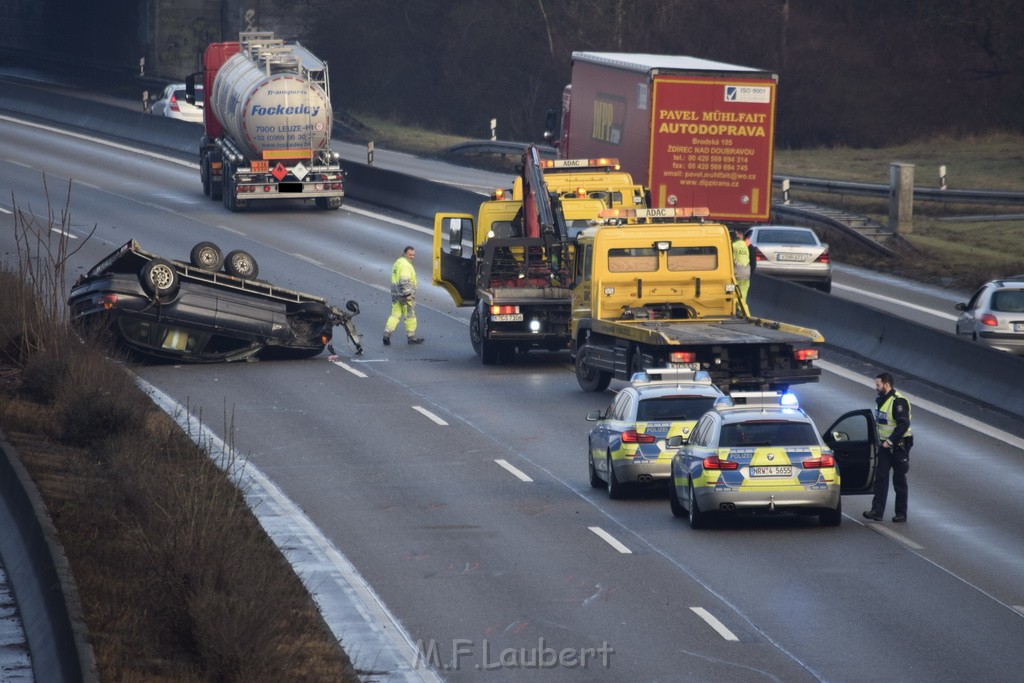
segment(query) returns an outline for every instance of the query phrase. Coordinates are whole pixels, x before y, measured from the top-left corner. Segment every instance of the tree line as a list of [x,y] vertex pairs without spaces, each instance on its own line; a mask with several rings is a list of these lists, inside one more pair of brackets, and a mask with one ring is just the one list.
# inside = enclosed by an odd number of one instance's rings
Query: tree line
[[1024,129],[1024,4],[1014,0],[422,0],[290,0],[290,15],[301,12],[308,22],[300,39],[331,65],[332,97],[337,108],[376,115],[441,131],[476,137],[489,136],[489,120],[497,118],[499,138],[523,141],[540,140],[546,110],[558,107],[563,86],[570,81],[572,51],[636,52],[693,56],[775,71],[779,74],[777,144],[789,148],[826,145],[882,146],[940,135],[962,136]]

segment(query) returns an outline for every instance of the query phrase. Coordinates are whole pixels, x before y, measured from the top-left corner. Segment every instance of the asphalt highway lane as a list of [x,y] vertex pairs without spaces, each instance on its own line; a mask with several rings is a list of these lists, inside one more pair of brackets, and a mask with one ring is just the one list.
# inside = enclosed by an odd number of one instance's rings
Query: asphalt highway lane
[[[824,529],[808,518],[739,520],[697,533],[670,515],[663,493],[652,489],[618,502],[589,487],[585,469],[586,412],[607,406],[612,392],[592,396],[579,391],[564,354],[528,354],[512,366],[482,367],[469,346],[466,310],[456,310],[444,292],[429,285],[429,229],[421,221],[378,219],[366,206],[329,213],[264,209],[234,215],[202,196],[194,169],[8,128],[4,123],[1,176],[22,207],[43,208],[39,170],[53,180],[76,177],[72,202],[74,235],[97,226],[96,238],[71,260],[74,273],[134,236],[148,250],[181,258],[201,239],[251,252],[270,282],[323,295],[336,304],[353,297],[364,309],[356,321],[368,349],[362,357],[339,359],[364,377],[326,359],[205,366],[144,366],[136,371],[194,412],[269,475],[357,567],[424,650],[433,651],[452,681],[476,679],[484,668],[495,681],[542,677],[564,680],[859,680],[896,677],[909,680],[1015,677],[1024,660],[1018,648],[1024,634],[1021,510],[1024,469],[1019,430],[1000,439],[993,429],[1015,429],[989,412],[911,381],[897,385],[915,397],[909,524],[861,524],[867,497],[844,497],[847,518],[839,529]],[[870,405],[872,368],[830,352],[822,382],[794,389],[822,430],[842,412]],[[420,290],[417,310],[426,345],[382,347],[378,338],[388,311],[387,274],[405,243],[417,247]],[[590,653],[589,666],[517,667],[519,654],[546,649]],[[0,236],[2,252],[13,253],[10,234]],[[952,417],[928,410],[930,403],[953,411]],[[612,648],[606,669],[600,660],[602,648]],[[971,418],[982,421],[981,432],[966,426]]]

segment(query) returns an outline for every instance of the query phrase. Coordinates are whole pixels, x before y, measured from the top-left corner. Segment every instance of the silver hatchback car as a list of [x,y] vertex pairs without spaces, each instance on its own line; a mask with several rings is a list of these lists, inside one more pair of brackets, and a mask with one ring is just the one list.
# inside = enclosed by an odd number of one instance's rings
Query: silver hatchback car
[[1008,278],[993,280],[984,284],[971,298],[969,302],[956,304],[956,309],[961,312],[956,323],[956,331],[958,335],[969,336],[972,340],[992,348],[1024,356],[1024,274]]
[[752,271],[809,285],[827,293],[831,291],[832,275],[832,266],[827,244],[822,242],[812,229],[799,226],[765,225],[751,228],[744,235],[749,241]]

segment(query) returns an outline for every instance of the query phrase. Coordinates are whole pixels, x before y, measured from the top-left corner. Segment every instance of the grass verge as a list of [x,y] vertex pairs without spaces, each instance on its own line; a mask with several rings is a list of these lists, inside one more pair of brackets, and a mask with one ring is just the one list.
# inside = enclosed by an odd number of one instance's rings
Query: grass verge
[[216,464],[146,397],[113,352],[95,339],[78,337],[66,322],[64,268],[67,255],[66,225],[37,225],[31,217],[15,212],[20,264],[18,272],[0,269],[0,426],[37,485],[55,525],[76,582],[101,681],[358,681],[348,658],[327,627],[305,587],[247,507],[243,495]]

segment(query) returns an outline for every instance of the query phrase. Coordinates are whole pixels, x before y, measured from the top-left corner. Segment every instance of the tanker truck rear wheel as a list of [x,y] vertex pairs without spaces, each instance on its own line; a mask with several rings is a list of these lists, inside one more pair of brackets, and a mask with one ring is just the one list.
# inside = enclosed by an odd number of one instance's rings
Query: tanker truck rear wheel
[[319,197],[314,199],[315,205],[319,210],[336,210],[340,209],[342,205],[342,201],[340,197]]

